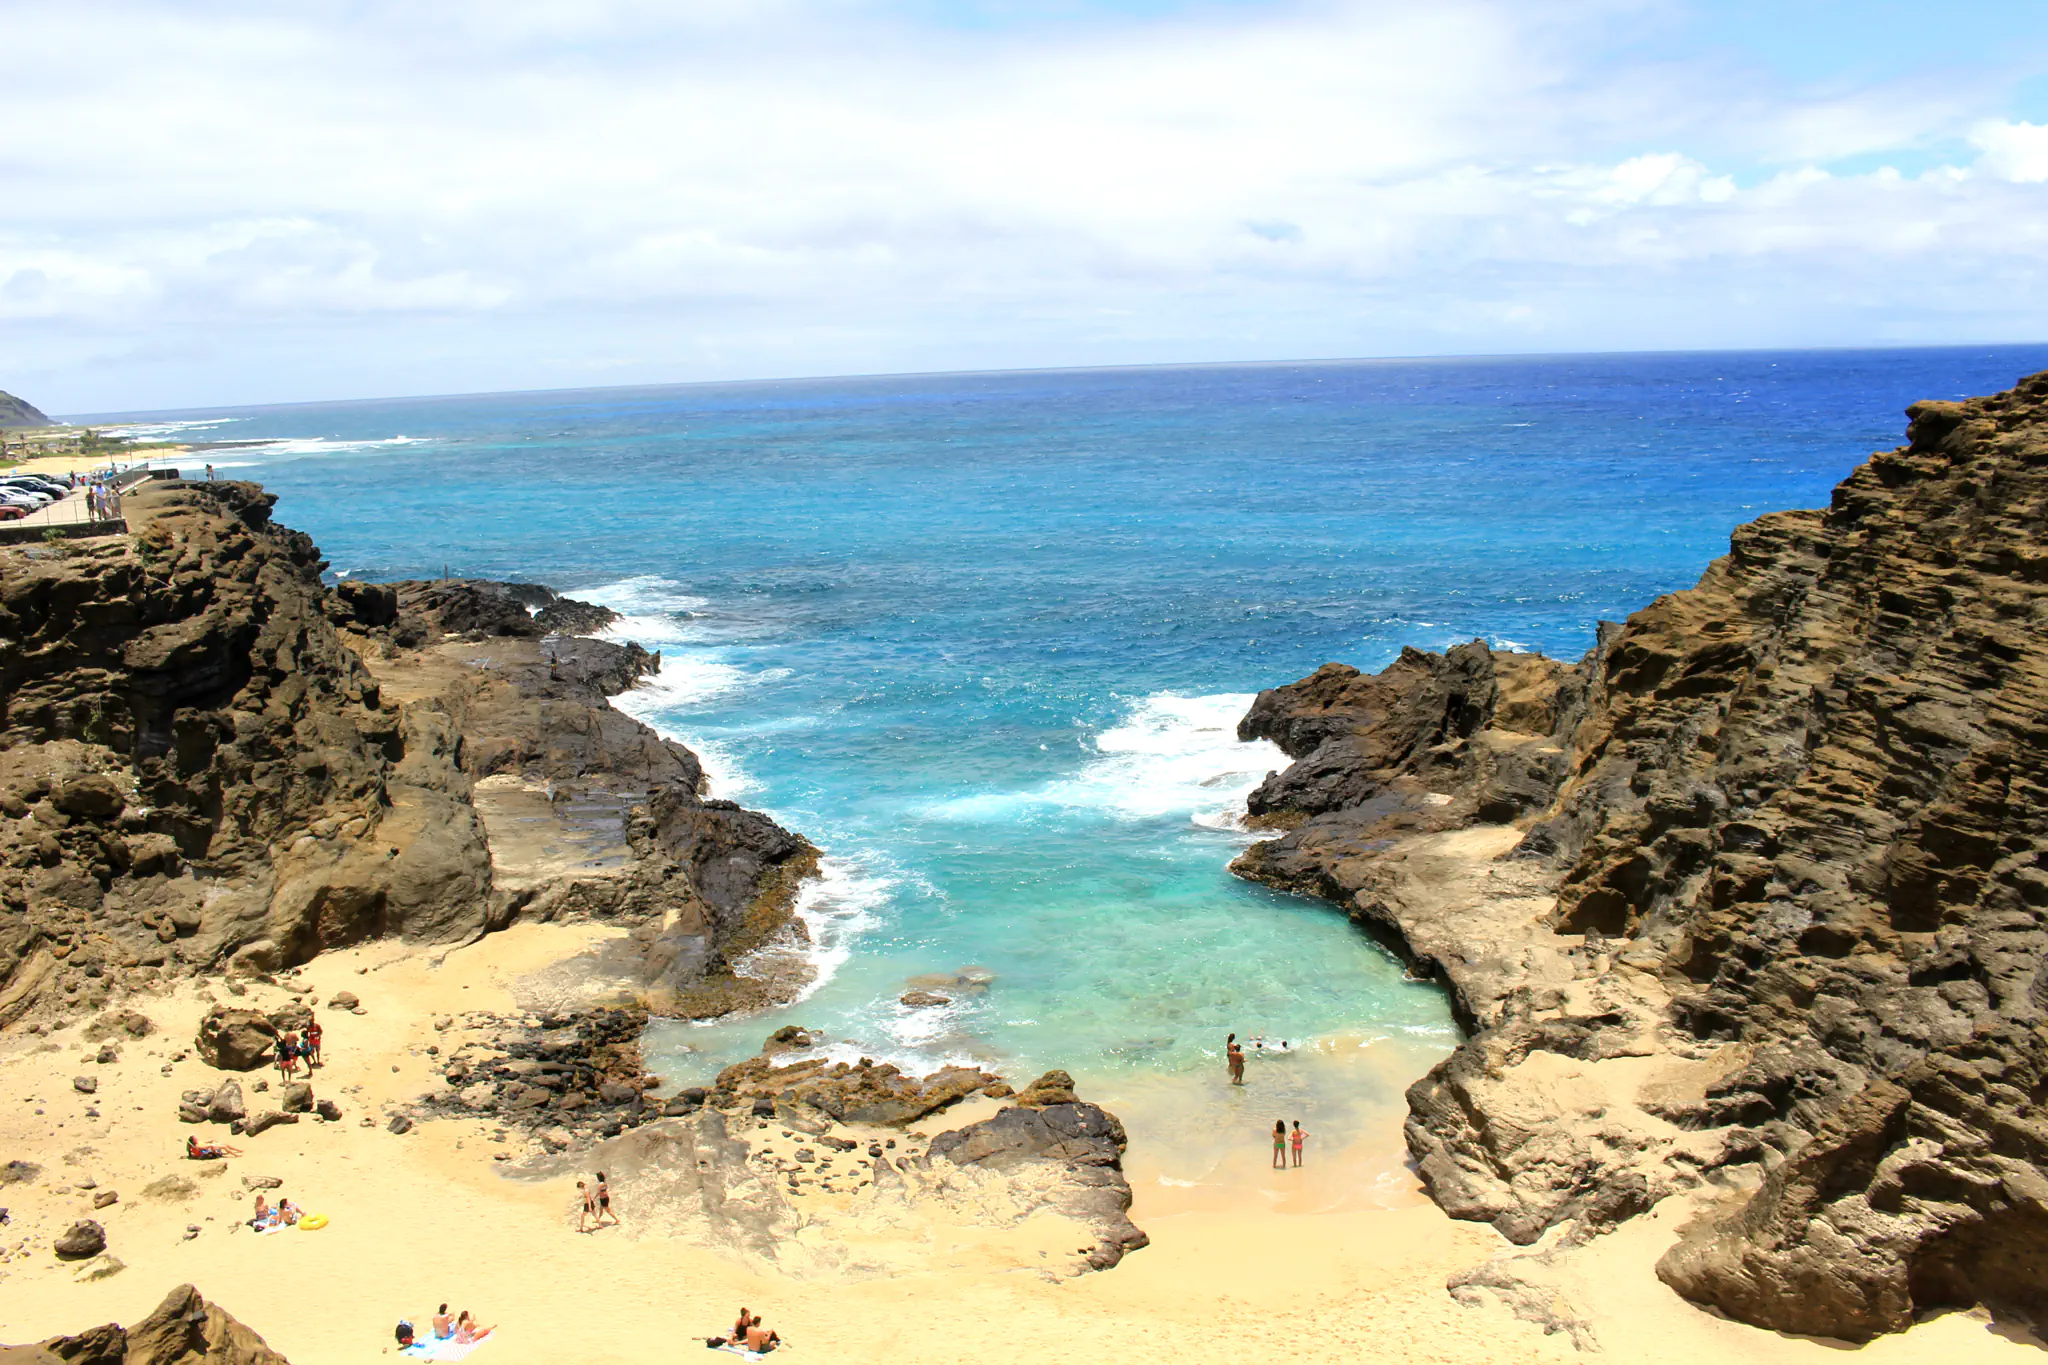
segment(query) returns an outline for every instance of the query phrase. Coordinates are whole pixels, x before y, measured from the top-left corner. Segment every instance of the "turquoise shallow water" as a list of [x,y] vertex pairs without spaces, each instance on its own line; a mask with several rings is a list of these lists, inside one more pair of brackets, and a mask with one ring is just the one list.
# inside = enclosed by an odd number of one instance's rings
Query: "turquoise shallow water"
[[[1319,1113],[1332,1141],[1387,1123],[1401,1086],[1455,1041],[1445,1004],[1331,911],[1234,882],[1223,869],[1243,840],[1230,815],[1279,754],[1234,741],[1233,727],[1254,689],[1298,677],[1330,657],[1377,668],[1407,643],[1436,647],[1474,637],[1576,657],[1595,625],[1693,581],[1735,524],[1776,507],[1813,506],[1869,450],[1897,444],[1907,401],[1991,390],[2048,364],[2048,347],[1922,351],[1577,357],[921,377],[485,396],[159,415],[155,426],[216,439],[276,438],[218,461],[280,493],[279,517],[312,533],[339,571],[376,579],[453,573],[538,580],[625,611],[624,633],[666,652],[661,681],[623,703],[707,753],[719,792],[768,809],[826,849],[829,874],[806,899],[822,980],[814,995],[777,1017],[660,1030],[654,1047],[676,1080],[705,1076],[785,1021],[826,1028],[853,1049],[914,1064],[973,1057],[1021,1074],[1058,1064],[1142,1108],[1167,1089],[1161,1123],[1257,1126],[1215,1087],[1224,1032],[1322,1040],[1322,1052],[1256,1069],[1261,1096]],[[994,983],[943,1011],[911,1011],[894,1003],[912,977],[975,965]]]

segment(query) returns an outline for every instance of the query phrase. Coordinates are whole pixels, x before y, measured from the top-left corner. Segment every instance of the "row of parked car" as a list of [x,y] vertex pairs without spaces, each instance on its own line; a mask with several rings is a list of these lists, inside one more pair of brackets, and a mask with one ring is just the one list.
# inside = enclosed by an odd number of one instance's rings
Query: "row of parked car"
[[0,520],[20,519],[66,496],[71,490],[71,485],[62,480],[42,475],[0,471]]

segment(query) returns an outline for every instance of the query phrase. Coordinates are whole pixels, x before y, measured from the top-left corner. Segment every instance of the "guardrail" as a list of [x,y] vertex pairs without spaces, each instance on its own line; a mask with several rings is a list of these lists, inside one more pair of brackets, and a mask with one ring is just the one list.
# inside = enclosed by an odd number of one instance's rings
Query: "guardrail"
[[[16,521],[0,523],[0,545],[31,544],[51,538],[76,539],[127,533],[129,527],[125,517],[93,518],[89,498],[75,494]],[[117,495],[146,482],[176,480],[180,471],[173,469],[130,469],[109,480]]]

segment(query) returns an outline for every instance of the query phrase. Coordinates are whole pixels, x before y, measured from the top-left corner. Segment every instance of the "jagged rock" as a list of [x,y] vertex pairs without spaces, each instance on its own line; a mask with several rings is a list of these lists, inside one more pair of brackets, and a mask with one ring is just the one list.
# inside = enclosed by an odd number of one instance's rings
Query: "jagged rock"
[[353,992],[344,990],[335,993],[327,1002],[327,1007],[331,1009],[353,1010],[359,1007],[361,1002]]
[[196,1050],[208,1065],[224,1070],[250,1071],[268,1063],[273,1057],[277,1034],[267,1017],[259,1011],[215,1005],[201,1020],[195,1039]]
[[[1947,1304],[2048,1308],[2048,1111],[2048,993],[2040,964],[2048,933],[2048,556],[2038,510],[2048,498],[2048,374],[2001,395],[1909,408],[1908,446],[1873,456],[1838,487],[1827,510],[1774,513],[1740,528],[1694,589],[1667,595],[1615,626],[1576,667],[1467,644],[1440,656],[1411,651],[1374,678],[1337,666],[1259,697],[1241,732],[1271,738],[1298,761],[1254,794],[1254,814],[1286,832],[1239,857],[1242,875],[1338,901],[1445,981],[1470,1041],[1410,1091],[1409,1145],[1431,1194],[1456,1216],[1485,1219],[1522,1243],[1565,1221],[1586,1236],[1731,1163],[1763,1160],[1770,1173],[1741,1207],[1696,1220],[1659,1270],[1679,1292],[1760,1327],[1862,1340]],[[1591,1071],[1629,1057],[1637,1099],[1564,1112],[1539,1052]]]
[[343,1112],[335,1101],[323,1098],[316,1102],[315,1111],[322,1120],[329,1122],[337,1122],[343,1117]]
[[928,1159],[999,1172],[1012,1172],[1027,1164],[1045,1162],[1061,1168],[1062,1179],[1052,1198],[1054,1208],[1091,1223],[1097,1230],[1099,1242],[1088,1254],[1088,1264],[1095,1269],[1111,1269],[1126,1253],[1149,1245],[1149,1237],[1127,1217],[1133,1196],[1120,1164],[1127,1141],[1122,1125],[1113,1115],[1093,1104],[1066,1102],[1040,1108],[1006,1107],[990,1118],[940,1134],[931,1141]]
[[949,1005],[953,1002],[949,997],[928,991],[915,990],[906,993],[899,997],[899,1003],[911,1008],[931,1008]]
[[304,1082],[291,1082],[284,1087],[279,1102],[282,1109],[288,1113],[305,1113],[312,1112],[314,1107],[314,1098],[311,1084]]
[[246,1104],[239,1083],[231,1077],[218,1086],[207,1102],[206,1115],[212,1122],[231,1123],[247,1116]]
[[[209,1305],[189,1284],[176,1288],[149,1316],[124,1331],[118,1324],[107,1324],[74,1336],[53,1338],[32,1347],[0,1347],[0,1353],[29,1353],[28,1361],[61,1361],[68,1365],[288,1365],[284,1358],[267,1346],[260,1337],[217,1306]],[[122,1267],[110,1256],[87,1266],[110,1265],[109,1273]]]
[[766,1117],[778,1114],[778,1103],[804,1107],[841,1122],[901,1126],[946,1107],[996,1081],[993,1075],[968,1067],[948,1067],[921,1079],[904,1076],[897,1067],[863,1058],[857,1066],[814,1057],[779,1068],[770,1055],[763,1055],[726,1068],[718,1074],[710,1102],[722,1108],[751,1100],[754,1111]]
[[53,1250],[60,1259],[79,1260],[100,1254],[106,1248],[106,1235],[101,1225],[91,1220],[79,1220],[53,1241]]
[[1071,1104],[1075,1102],[1075,1084],[1071,1075],[1063,1070],[1054,1070],[1043,1074],[1015,1096],[1013,1101],[1019,1106],[1037,1108],[1058,1104]]
[[98,1083],[95,1077],[81,1075],[73,1078],[72,1087],[76,1092],[83,1094],[91,1094],[96,1093]]
[[112,1190],[97,1191],[93,1196],[93,1206],[96,1210],[108,1207],[118,1202],[119,1196],[117,1192]]
[[296,1113],[286,1113],[274,1110],[260,1112],[248,1119],[242,1131],[244,1136],[254,1137],[273,1127],[284,1124],[296,1124],[300,1116]]
[[387,1130],[392,1133],[401,1135],[411,1131],[414,1125],[412,1118],[402,1113],[393,1117],[387,1125]]

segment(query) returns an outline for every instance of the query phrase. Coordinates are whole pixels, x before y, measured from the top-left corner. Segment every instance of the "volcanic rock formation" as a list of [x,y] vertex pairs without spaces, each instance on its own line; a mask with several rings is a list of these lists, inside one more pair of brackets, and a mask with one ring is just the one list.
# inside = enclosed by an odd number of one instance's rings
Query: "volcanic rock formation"
[[[734,974],[736,959],[793,931],[793,899],[816,851],[763,816],[703,796],[697,757],[612,708],[606,698],[658,669],[659,659],[636,646],[549,635],[562,621],[598,629],[610,613],[530,584],[322,585],[323,562],[308,537],[271,522],[272,497],[250,483],[154,483],[125,500],[133,535],[67,545],[0,549],[0,917],[0,1026],[36,1006],[101,1005],[113,990],[199,967],[270,973],[332,948],[387,934],[430,943],[460,943],[521,916],[591,915],[634,925],[651,1007],[707,1014],[775,998],[773,976]],[[615,846],[588,867],[511,867],[512,831],[545,826]],[[497,823],[490,816],[516,797],[534,806]],[[579,800],[578,824],[558,807]]]
[[267,1346],[261,1337],[218,1306],[207,1303],[191,1284],[177,1287],[151,1314],[127,1329],[112,1323],[32,1345],[0,1346],[0,1361],[8,1365],[288,1365],[284,1357]]
[[1471,1040],[1410,1090],[1409,1144],[1432,1195],[1454,1216],[1489,1221],[1519,1244],[1567,1222],[1569,1243],[1682,1192],[1703,1210],[1658,1269],[1684,1295],[1762,1327],[1864,1340],[1943,1304],[2048,1309],[2048,536],[2048,373],[1994,397],[1910,407],[1909,445],[1871,457],[1836,490],[1829,510],[1774,513],[1742,527],[1698,583],[1600,631],[1596,648],[1576,666],[1467,644],[1440,656],[1411,650],[1376,677],[1337,664],[1259,697],[1240,734],[1271,739],[1297,761],[1252,795],[1253,818],[1283,832],[1238,859],[1241,875],[1336,901],[1444,981]]

